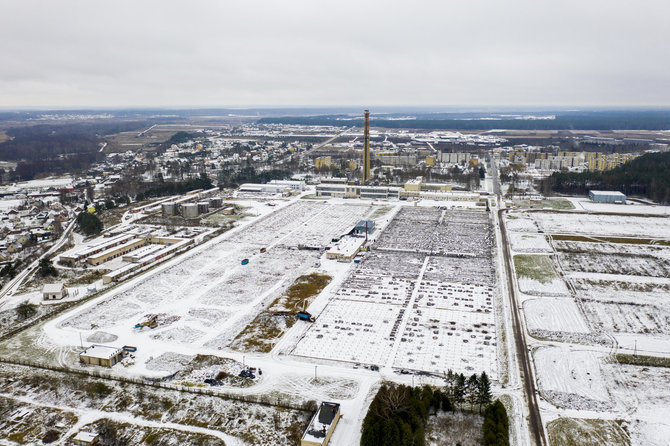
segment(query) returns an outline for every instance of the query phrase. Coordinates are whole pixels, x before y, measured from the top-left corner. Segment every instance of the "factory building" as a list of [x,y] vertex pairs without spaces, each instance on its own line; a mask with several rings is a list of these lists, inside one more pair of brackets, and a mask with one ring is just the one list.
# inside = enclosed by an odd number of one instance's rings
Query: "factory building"
[[326,197],[362,198],[377,199],[398,199],[401,188],[382,186],[368,186],[322,183],[316,186],[316,195]]
[[604,191],[591,190],[589,193],[589,197],[593,202],[598,203],[605,203],[626,204],[626,195],[620,192],[616,191]]
[[309,425],[300,441],[300,446],[327,446],[337,424],[341,416],[340,407],[339,403],[322,402],[318,410],[311,420]]
[[246,183],[241,185],[239,189],[240,192],[275,194],[282,193],[287,190],[301,191],[305,191],[305,183],[301,181],[279,180],[274,180],[266,184],[250,183]]
[[440,183],[425,183],[423,177],[420,176],[415,179],[407,181],[404,186],[405,191],[426,191],[443,192],[447,192],[452,190],[452,185]]
[[138,239],[132,239],[129,241],[120,245],[110,248],[98,254],[90,256],[87,260],[88,263],[95,266],[99,265],[107,261],[123,255],[139,247],[143,246],[148,242],[143,237]]
[[94,255],[110,249],[128,242],[130,240],[137,238],[138,234],[124,234],[110,238],[101,243],[79,250],[73,252],[68,255],[60,255],[60,261],[62,262],[72,264],[83,261]]

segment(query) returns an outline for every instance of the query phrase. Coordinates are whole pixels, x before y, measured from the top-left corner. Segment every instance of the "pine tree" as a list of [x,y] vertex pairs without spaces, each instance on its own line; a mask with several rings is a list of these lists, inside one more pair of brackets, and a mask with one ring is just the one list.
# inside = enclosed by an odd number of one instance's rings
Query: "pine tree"
[[466,380],[465,376],[461,373],[461,374],[457,375],[453,391],[453,395],[452,399],[455,406],[461,408],[465,400],[466,384]]
[[479,384],[477,374],[472,374],[468,379],[466,383],[465,399],[472,408],[476,404]]
[[488,406],[491,402],[492,398],[490,385],[490,381],[486,373],[482,372],[479,378],[477,391],[476,402],[479,406],[479,412],[481,415],[482,407]]

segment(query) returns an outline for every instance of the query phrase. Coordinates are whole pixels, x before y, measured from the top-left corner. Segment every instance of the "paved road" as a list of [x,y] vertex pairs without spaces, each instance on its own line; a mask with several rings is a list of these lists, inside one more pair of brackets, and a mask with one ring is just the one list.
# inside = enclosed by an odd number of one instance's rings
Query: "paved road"
[[57,242],[47,251],[37,259],[31,263],[28,267],[24,269],[15,277],[6,284],[0,291],[0,298],[4,297],[8,292],[14,293],[20,287],[24,280],[30,277],[35,271],[39,265],[40,260],[48,257],[62,247],[67,241],[70,233],[73,229],[77,221],[73,218],[71,222],[67,227]]
[[313,152],[325,146],[340,137],[344,135],[351,130],[355,128],[354,126],[350,127],[345,129],[345,130],[329,139],[324,142],[312,147],[313,148],[306,153],[309,153]]
[[514,285],[513,270],[511,266],[511,254],[509,250],[509,243],[503,217],[505,209],[500,209],[501,199],[496,162],[492,160],[491,164],[494,181],[494,189],[498,198],[498,217],[503,253],[504,262],[512,313],[512,324],[516,349],[520,371],[520,375],[529,411],[529,417],[528,421],[532,439],[537,446],[542,446],[546,445],[543,427],[538,403],[534,377],[528,348],[525,337],[525,331],[521,320],[520,309]]

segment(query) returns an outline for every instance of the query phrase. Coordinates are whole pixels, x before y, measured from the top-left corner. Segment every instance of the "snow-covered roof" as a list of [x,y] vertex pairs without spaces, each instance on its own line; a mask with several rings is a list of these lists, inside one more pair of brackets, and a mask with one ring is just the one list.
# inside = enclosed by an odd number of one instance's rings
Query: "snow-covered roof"
[[42,289],[42,293],[58,293],[62,291],[65,285],[61,282],[57,283],[55,283],[45,284]]
[[590,190],[590,193],[596,196],[616,196],[625,197],[625,194],[622,193],[618,191],[608,191]]
[[339,411],[340,406],[338,403],[322,402],[320,407],[316,414],[312,418],[308,427],[304,433],[302,438],[305,440],[321,444],[323,443],[332,424]]
[[347,257],[354,255],[360,248],[365,241],[363,238],[351,237],[343,237],[335,246],[331,248],[330,253]]
[[78,432],[74,439],[75,440],[77,441],[92,442],[98,437],[98,435],[90,432],[85,431],[82,431]]
[[94,344],[89,347],[80,354],[80,356],[85,356],[102,359],[110,359],[115,356],[123,350],[120,348]]

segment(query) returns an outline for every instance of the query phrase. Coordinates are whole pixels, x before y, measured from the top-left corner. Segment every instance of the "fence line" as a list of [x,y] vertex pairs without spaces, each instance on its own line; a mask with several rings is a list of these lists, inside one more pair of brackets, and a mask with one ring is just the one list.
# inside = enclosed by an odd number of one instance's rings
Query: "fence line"
[[191,387],[175,384],[130,377],[119,376],[103,372],[102,370],[91,370],[75,369],[67,367],[47,364],[34,361],[15,359],[0,357],[0,363],[29,367],[69,374],[73,374],[130,384],[150,387],[182,392],[186,393],[206,395],[225,399],[295,410],[312,412],[314,410],[312,402],[292,402],[286,398],[279,397],[275,398],[265,395],[228,393],[220,391],[215,391],[209,388],[199,387]]

